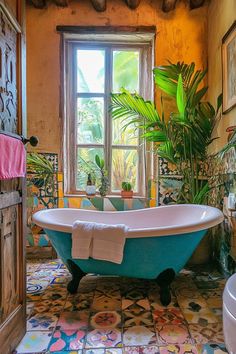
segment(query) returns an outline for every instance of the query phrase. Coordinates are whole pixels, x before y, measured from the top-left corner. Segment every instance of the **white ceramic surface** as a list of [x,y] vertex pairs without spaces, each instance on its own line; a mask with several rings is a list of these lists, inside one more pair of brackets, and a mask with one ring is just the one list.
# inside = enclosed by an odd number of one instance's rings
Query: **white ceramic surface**
[[108,224],[124,224],[129,227],[128,238],[160,236],[174,235],[193,232],[207,229],[216,225],[223,221],[223,213],[218,209],[204,205],[188,204],[178,204],[174,205],[165,206],[135,210],[114,212],[98,211],[78,209],[69,208],[49,209],[38,211],[33,216],[33,222],[43,228],[64,232],[71,233],[73,224],[76,220],[98,222]]
[[229,278],[227,282],[224,290],[223,299],[223,326],[225,343],[228,351],[231,354],[236,354],[236,274],[235,274]]

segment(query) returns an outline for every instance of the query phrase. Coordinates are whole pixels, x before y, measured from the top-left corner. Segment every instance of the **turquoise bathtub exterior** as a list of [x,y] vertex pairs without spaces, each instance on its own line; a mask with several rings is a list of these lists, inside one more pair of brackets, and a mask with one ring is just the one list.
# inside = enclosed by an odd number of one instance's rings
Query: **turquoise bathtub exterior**
[[59,256],[66,265],[70,259],[85,273],[94,273],[102,275],[113,275],[149,279],[156,279],[158,275],[168,268],[172,268],[177,273],[183,268],[188,260],[207,231],[203,230],[195,232],[168,236],[147,237],[139,238],[126,238],[123,261],[120,265],[111,262],[92,259],[90,258],[87,260],[75,259],[71,257],[72,241],[71,234],[57,231],[45,229],[46,232],[52,244],[56,250]]

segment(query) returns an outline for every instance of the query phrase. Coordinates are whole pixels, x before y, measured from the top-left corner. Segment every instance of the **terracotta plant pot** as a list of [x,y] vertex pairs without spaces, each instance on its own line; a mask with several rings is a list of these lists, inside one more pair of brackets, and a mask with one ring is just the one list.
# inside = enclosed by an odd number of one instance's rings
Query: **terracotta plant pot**
[[132,198],[133,196],[133,191],[131,190],[132,191],[127,191],[121,190],[121,197],[124,198]]

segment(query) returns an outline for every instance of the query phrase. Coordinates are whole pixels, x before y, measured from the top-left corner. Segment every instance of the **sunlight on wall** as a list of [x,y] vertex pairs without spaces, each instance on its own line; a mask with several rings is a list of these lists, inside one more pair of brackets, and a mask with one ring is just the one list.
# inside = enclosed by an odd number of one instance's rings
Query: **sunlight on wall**
[[26,17],[27,41],[27,83],[28,135],[37,135],[40,142],[37,151],[61,153],[62,132],[61,131],[62,123],[59,117],[60,85],[60,36],[56,31],[56,25],[111,26],[157,26],[155,65],[165,64],[166,60],[190,62],[194,61],[199,68],[206,67],[207,57],[207,6],[190,11],[188,2],[184,0],[180,1],[175,11],[167,14],[163,13],[160,9],[160,3],[149,0],[143,0],[137,10],[130,10],[122,0],[108,0],[107,12],[99,13],[94,10],[89,2],[83,2],[71,1],[68,8],[61,8],[49,4],[47,9],[39,10],[27,5]]

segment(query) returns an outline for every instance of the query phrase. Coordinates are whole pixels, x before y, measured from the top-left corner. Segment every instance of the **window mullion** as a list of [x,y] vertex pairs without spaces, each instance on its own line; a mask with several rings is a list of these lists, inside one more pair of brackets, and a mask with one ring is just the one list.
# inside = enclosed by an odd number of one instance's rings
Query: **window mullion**
[[105,155],[106,167],[108,171],[109,185],[110,185],[109,190],[109,194],[111,191],[111,170],[112,166],[111,162],[112,154],[111,156],[112,132],[112,127],[110,115],[109,111],[110,99],[110,93],[112,90],[112,63],[111,59],[112,57],[111,55],[112,51],[111,47],[106,49],[105,74]]

